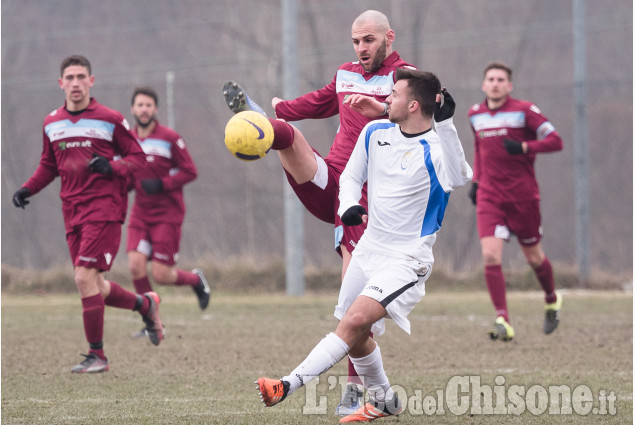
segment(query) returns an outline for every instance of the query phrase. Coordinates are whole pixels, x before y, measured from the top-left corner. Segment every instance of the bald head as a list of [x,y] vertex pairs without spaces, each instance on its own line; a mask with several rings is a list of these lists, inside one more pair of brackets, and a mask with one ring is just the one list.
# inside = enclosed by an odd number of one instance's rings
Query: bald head
[[390,29],[388,18],[382,13],[378,11],[374,10],[367,10],[358,16],[353,23],[353,28],[357,28],[365,26],[370,26],[376,29],[378,32],[385,33]]

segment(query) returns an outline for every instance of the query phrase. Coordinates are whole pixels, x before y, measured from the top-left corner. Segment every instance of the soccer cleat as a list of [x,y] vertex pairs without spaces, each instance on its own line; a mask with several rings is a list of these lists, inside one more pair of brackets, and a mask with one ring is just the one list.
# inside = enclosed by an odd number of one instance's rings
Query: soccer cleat
[[104,372],[109,370],[109,367],[107,359],[103,359],[93,353],[89,353],[88,355],[80,354],[86,358],[82,362],[72,368],[71,371],[73,373],[99,373]]
[[199,305],[201,310],[205,310],[207,308],[210,298],[210,288],[208,283],[203,273],[200,269],[195,268],[191,271],[199,276],[199,284],[192,287],[198,299]]
[[290,385],[287,381],[273,379],[261,377],[255,383],[257,386],[260,394],[261,402],[268,407],[270,407],[284,400],[288,393]]
[[511,341],[514,338],[515,334],[513,327],[505,320],[503,316],[498,316],[495,321],[493,329],[489,331],[489,337],[493,340],[499,339],[505,342]]
[[247,95],[243,89],[235,82],[230,80],[225,83],[223,87],[223,94],[227,105],[233,113],[237,113],[248,110],[252,110],[266,116],[265,111]]
[[356,384],[352,382],[348,382],[346,386],[340,402],[336,408],[336,415],[344,416],[352,414],[359,409],[360,406],[363,401],[363,389]]
[[154,292],[148,292],[143,295],[150,300],[150,307],[147,313],[142,318],[146,326],[145,331],[148,338],[153,345],[158,345],[164,336],[162,323],[159,317],[159,311],[160,297]]
[[340,423],[361,422],[370,422],[379,418],[399,415],[403,410],[403,406],[396,393],[393,398],[393,399],[387,402],[381,402],[371,399],[356,411],[353,413],[340,419]]
[[557,327],[559,323],[560,319],[560,311],[562,307],[563,302],[563,298],[561,294],[557,291],[555,291],[556,296],[556,300],[554,303],[546,304],[545,307],[545,319],[543,327],[544,334],[549,334],[553,332]]

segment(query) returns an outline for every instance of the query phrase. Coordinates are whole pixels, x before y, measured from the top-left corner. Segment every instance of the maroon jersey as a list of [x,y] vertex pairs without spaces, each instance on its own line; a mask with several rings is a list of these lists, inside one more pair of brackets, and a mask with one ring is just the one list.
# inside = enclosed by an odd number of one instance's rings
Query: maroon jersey
[[[142,140],[133,129],[133,134],[146,155],[147,166],[143,169],[134,174],[136,194],[130,220],[131,225],[140,220],[150,223],[166,222],[179,223],[183,221],[185,213],[185,206],[183,196],[183,186],[197,177],[197,170],[182,138],[173,130],[158,123],[150,135]],[[147,194],[143,189],[140,182],[147,179],[161,179],[163,186],[163,192],[155,194]]]
[[397,68],[404,67],[413,67],[401,59],[399,54],[395,51],[384,60],[380,69],[375,72],[366,72],[358,61],[346,63],[340,66],[332,81],[321,89],[304,95],[293,100],[283,101],[276,105],[276,116],[287,121],[296,121],[309,118],[316,119],[327,118],[340,113],[340,126],[325,161],[336,168],[340,174],[346,165],[362,129],[370,121],[380,117],[368,118],[353,110],[347,105],[342,104],[346,95],[357,94],[370,95],[382,103],[391,94],[394,83],[394,73]]
[[[75,226],[90,222],[107,222],[111,221],[123,223],[127,210],[127,201],[126,178],[129,174],[145,166],[145,155],[130,132],[128,124],[122,114],[98,103],[92,97],[88,107],[79,113],[69,113],[64,106],[52,112],[44,119],[43,130],[43,148],[39,165],[33,175],[23,186],[29,189],[33,196],[59,176],[61,180],[60,194],[65,227],[68,232]],[[94,153],[109,159],[114,175],[108,176],[91,172],[89,165]]]
[[[559,151],[563,148],[562,140],[552,125],[535,104],[509,97],[501,107],[495,110],[489,110],[486,101],[471,108],[468,115],[475,138],[473,173],[473,180],[478,182],[478,197],[485,197],[496,202],[511,202],[536,200],[540,198],[534,167],[536,153]],[[510,139],[520,142],[527,142],[528,154],[510,155],[505,148],[502,139]]]

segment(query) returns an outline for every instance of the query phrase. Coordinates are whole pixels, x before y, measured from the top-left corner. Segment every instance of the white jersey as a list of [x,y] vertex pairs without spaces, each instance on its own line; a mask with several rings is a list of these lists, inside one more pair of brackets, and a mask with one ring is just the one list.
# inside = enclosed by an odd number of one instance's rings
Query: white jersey
[[352,254],[360,250],[374,251],[390,255],[413,258],[424,263],[433,264],[434,260],[432,247],[436,239],[436,232],[440,229],[450,193],[453,189],[470,181],[472,177],[472,170],[465,159],[465,155],[452,119],[436,123],[436,133],[433,129],[413,137],[405,137],[398,125],[385,119],[370,122],[363,129],[340,180],[340,204],[338,212],[340,216],[349,208],[359,204],[363,184],[368,181],[368,226]]

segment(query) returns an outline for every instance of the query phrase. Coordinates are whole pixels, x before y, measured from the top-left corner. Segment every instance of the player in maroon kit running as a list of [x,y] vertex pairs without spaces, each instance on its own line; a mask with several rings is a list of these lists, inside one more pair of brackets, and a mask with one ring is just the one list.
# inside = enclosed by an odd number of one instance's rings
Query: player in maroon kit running
[[182,138],[174,130],[160,124],[155,117],[158,111],[158,96],[151,87],[141,87],[134,90],[131,101],[131,112],[136,122],[133,134],[146,155],[147,166],[134,174],[136,194],[128,225],[127,254],[134,285],[137,293],[142,294],[153,290],[147,274],[148,259],[152,259],[151,271],[153,280],[160,285],[190,286],[197,296],[199,305],[202,310],[207,308],[210,296],[210,289],[202,271],[198,269],[188,272],[175,267],[178,257],[182,223],[185,215],[185,205],[183,197],[183,186],[197,178],[197,170]]
[[83,56],[76,55],[65,58],[61,65],[61,77],[57,82],[65,94],[65,106],[51,112],[43,121],[43,148],[39,165],[33,175],[13,196],[14,206],[24,208],[29,202],[27,198],[36,194],[60,175],[61,182],[60,194],[68,246],[75,271],[75,282],[82,300],[85,335],[90,347],[85,359],[71,370],[76,373],[93,373],[110,370],[103,348],[104,305],[139,311],[146,325],[148,338],[156,346],[163,338],[163,329],[158,313],[160,299],[156,293],[150,292],[140,295],[127,291],[114,282],[103,279],[102,272],[109,270],[119,248],[121,229],[127,210],[127,196],[126,179],[129,174],[145,166],[145,155],[129,131],[128,123],[120,113],[100,104],[89,95],[94,82],[89,61]]
[[510,341],[516,333],[510,323],[506,299],[506,285],[502,271],[503,242],[508,240],[512,234],[516,235],[528,263],[533,269],[545,293],[546,313],[543,330],[548,335],[558,327],[562,297],[554,288],[554,279],[550,262],[543,252],[540,241],[542,234],[539,190],[533,165],[537,154],[558,151],[563,147],[562,140],[553,126],[534,103],[512,98],[508,95],[512,90],[511,69],[502,63],[494,62],[485,67],[482,89],[486,96],[485,102],[472,106],[468,114],[475,136],[474,171],[472,187],[468,195],[476,206],[477,222],[485,270],[485,278],[497,316],[493,329],[489,332],[490,338]]
[[[368,10],[358,16],[352,24],[352,41],[358,61],[346,63],[340,66],[331,82],[322,88],[291,100],[272,99],[272,105],[277,118],[289,121],[326,118],[339,114],[340,126],[329,152],[324,158],[311,147],[300,131],[282,121],[271,120],[275,134],[272,149],[278,150],[279,157],[291,186],[304,206],[316,217],[335,226],[335,248],[343,258],[342,278],[351,259],[351,253],[365,229],[365,225],[355,226],[343,226],[337,211],[339,204],[339,178],[346,165],[360,133],[364,126],[373,119],[387,117],[386,98],[392,93],[395,69],[402,67],[413,67],[404,61],[393,48],[395,33],[385,15],[375,10]],[[236,112],[248,107],[255,110],[260,109],[247,97],[243,100],[244,91],[232,84],[225,86],[225,94],[228,105]],[[349,384],[337,411],[338,415],[352,414],[359,407],[358,400],[359,391]],[[354,382],[362,384],[349,360],[349,374]],[[367,209],[366,188],[364,187],[360,204]]]

